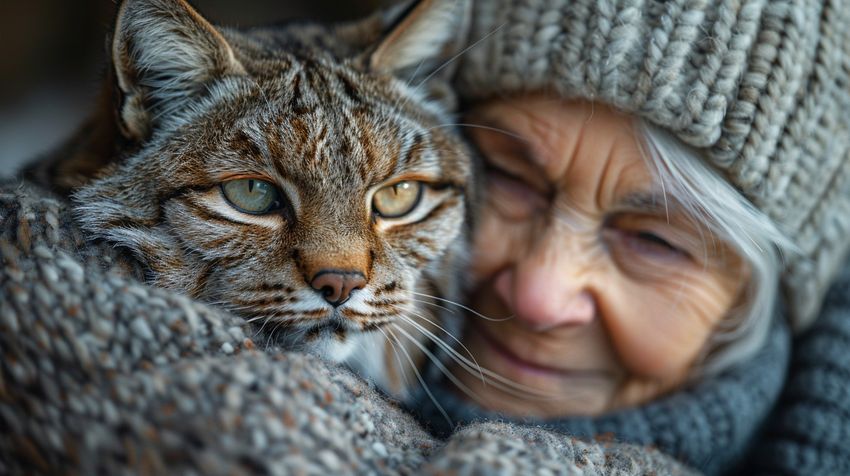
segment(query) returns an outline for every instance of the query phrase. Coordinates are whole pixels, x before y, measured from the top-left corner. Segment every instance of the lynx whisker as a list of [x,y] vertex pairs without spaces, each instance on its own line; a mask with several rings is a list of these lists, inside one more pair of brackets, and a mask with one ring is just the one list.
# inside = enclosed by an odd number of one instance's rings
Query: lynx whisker
[[[405,89],[409,89],[413,80],[415,79],[422,67],[426,61],[424,57],[423,59],[419,61],[417,67],[411,75],[410,75],[405,83]],[[393,105],[394,108],[398,108],[405,103],[409,99],[404,96],[400,95],[395,101]]]
[[473,314],[478,317],[488,321],[495,322],[503,322],[514,318],[516,316],[512,315],[504,318],[494,318],[484,315],[477,311],[469,307],[454,301],[447,299],[431,295],[425,293],[421,293],[414,291],[409,291],[415,295],[432,299],[447,303],[451,305],[456,306]]
[[429,81],[430,79],[459,58],[466,53],[494,35],[508,24],[504,22],[476,41],[464,48],[459,52],[447,60],[429,74],[416,85],[414,89],[418,90],[423,85]]
[[458,312],[455,310],[447,307],[430,301],[415,298],[411,298],[411,301],[428,305],[441,309],[447,312],[452,314],[456,314]]
[[[265,349],[267,352],[271,350],[274,334],[279,330],[279,326],[273,326],[270,332],[263,334],[266,336]],[[271,322],[268,320],[266,320],[262,327],[258,330],[258,334],[264,328],[266,323]]]
[[[407,311],[410,312],[416,317],[423,320],[439,329],[457,343],[468,355],[480,372],[481,368],[471,351],[455,336],[444,327],[438,324],[421,313],[409,310]],[[399,313],[399,317],[400,317],[423,331],[427,331],[424,327],[410,319],[410,317]],[[432,339],[442,340],[429,331]],[[481,377],[483,383],[484,377],[482,372]],[[421,300],[414,300],[418,302],[426,302]]]
[[448,353],[448,357],[455,361],[465,370],[471,374],[478,374],[482,376],[482,382],[490,385],[505,392],[516,396],[537,398],[543,400],[549,400],[557,397],[537,390],[536,389],[519,384],[477,364],[470,361],[441,339],[417,323],[411,321],[409,317],[405,316],[400,316],[412,325],[424,335]]
[[448,123],[431,127],[427,129],[429,131],[442,128],[453,127],[461,127],[476,128],[500,133],[522,141],[527,143],[527,139],[520,135],[501,128],[481,124],[467,123]]
[[[252,338],[253,339],[260,335],[265,327],[269,322],[272,322],[272,319],[270,319],[266,316],[258,316],[261,317],[265,317],[265,319],[262,324],[255,333]],[[272,331],[272,335],[273,333],[275,331]],[[267,341],[267,345],[268,347],[268,343]],[[269,338],[270,340],[270,335]]]
[[465,394],[476,401],[480,401],[480,396],[467,386],[444,365],[437,356],[436,356],[421,343],[407,332],[400,328],[395,328],[399,332],[424,353],[442,373],[460,390]]
[[[404,365],[401,360],[399,352],[396,346],[397,345],[395,341],[389,337],[387,333],[382,329],[378,327],[378,331],[380,331],[384,338],[390,345],[394,357],[399,369],[403,369]],[[408,376],[406,372],[399,372],[404,381],[404,388],[410,388],[410,384]],[[361,343],[361,348],[363,348],[363,344]]]
[[454,426],[453,422],[446,411],[436,398],[422,376],[410,355],[390,328],[386,328],[386,330],[395,340],[398,345],[398,347],[402,352],[410,365],[416,377],[423,389],[429,397],[429,398],[435,405],[450,427]]
[[[411,325],[422,334],[449,353],[449,356],[456,360],[454,354],[458,353],[451,345],[447,343],[441,338],[408,316],[402,315],[397,316]],[[444,330],[443,331],[459,344],[469,355],[480,378],[482,383],[486,384],[486,379],[481,367],[467,347],[463,344],[454,336]],[[425,321],[432,322],[426,319],[425,319]],[[421,316],[416,316],[423,319]],[[464,360],[469,361],[464,358]]]
[[[429,74],[413,87],[414,93],[418,93],[424,84],[425,84],[437,74],[465,54],[494,35],[508,23],[504,22],[479,39],[464,48],[459,52],[444,62],[432,71]],[[398,107],[403,108],[414,95],[409,95]],[[411,79],[416,76],[412,76]]]

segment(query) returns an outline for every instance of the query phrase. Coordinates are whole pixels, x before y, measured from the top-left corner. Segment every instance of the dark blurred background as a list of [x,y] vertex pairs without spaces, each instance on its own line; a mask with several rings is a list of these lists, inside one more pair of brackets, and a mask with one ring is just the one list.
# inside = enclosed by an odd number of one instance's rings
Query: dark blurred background
[[[0,176],[12,175],[24,162],[53,147],[71,132],[87,113],[90,101],[98,90],[107,51],[106,38],[112,27],[117,3],[113,0],[0,0],[0,119]],[[189,0],[203,15],[214,23],[231,26],[245,26],[271,23],[296,18],[307,18],[321,20],[340,20],[357,18],[394,1],[382,0]]]

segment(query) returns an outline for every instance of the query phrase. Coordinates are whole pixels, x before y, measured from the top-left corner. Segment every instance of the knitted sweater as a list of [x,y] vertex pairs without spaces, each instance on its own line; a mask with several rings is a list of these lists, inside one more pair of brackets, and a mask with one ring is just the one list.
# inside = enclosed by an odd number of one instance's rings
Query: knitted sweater
[[453,470],[463,474],[574,474],[579,475],[692,474],[688,469],[656,450],[629,445],[589,443],[538,428],[496,423],[470,425],[442,442],[425,433],[410,416],[378,395],[372,386],[346,370],[313,357],[259,346],[253,340],[257,332],[240,318],[167,291],[146,286],[137,278],[143,272],[130,258],[105,243],[87,242],[74,222],[66,204],[31,185],[0,186],[0,352],[0,473],[166,474],[433,474]]
[[842,272],[827,294],[823,310],[811,329],[797,338],[793,345],[793,354],[789,378],[778,406],[769,419],[769,423],[748,459],[749,463],[739,474],[748,475],[762,474],[837,475],[850,475],[850,361],[850,263],[845,263]]

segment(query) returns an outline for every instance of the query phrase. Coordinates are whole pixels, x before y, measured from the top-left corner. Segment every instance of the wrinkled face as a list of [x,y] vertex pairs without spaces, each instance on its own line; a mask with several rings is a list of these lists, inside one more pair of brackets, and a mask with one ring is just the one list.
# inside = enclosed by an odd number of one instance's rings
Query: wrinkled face
[[[374,330],[414,307],[414,291],[434,292],[431,271],[441,269],[461,235],[469,173],[468,157],[458,139],[439,126],[441,119],[401,82],[389,77],[370,76],[339,65],[301,62],[291,57],[279,60],[273,70],[267,63],[251,77],[231,77],[212,86],[208,96],[156,131],[147,146],[78,195],[81,213],[102,236],[133,249],[149,268],[153,282],[229,308],[264,327],[269,334],[295,348],[314,347],[330,357],[341,357],[338,342],[345,342],[349,331]],[[242,58],[250,74],[252,63]]]
[[487,161],[486,202],[475,240],[471,307],[496,321],[469,315],[463,340],[480,365],[548,397],[542,398],[502,391],[492,385],[484,386],[476,373],[457,372],[485,407],[511,414],[544,417],[599,413],[645,402],[683,383],[715,327],[737,301],[745,268],[732,250],[706,235],[707,230],[688,217],[654,180],[640,149],[629,117],[598,104],[553,100],[536,96],[490,103],[474,111],[472,121],[504,132],[478,127],[472,134]]

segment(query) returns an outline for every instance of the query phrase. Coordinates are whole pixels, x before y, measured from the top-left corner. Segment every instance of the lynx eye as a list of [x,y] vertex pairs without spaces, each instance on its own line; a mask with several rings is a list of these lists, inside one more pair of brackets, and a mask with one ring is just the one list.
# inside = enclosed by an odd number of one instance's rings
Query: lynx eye
[[384,218],[398,218],[408,214],[415,209],[421,198],[423,186],[421,182],[415,181],[403,181],[379,189],[373,196],[373,209],[380,216]]
[[264,214],[281,207],[281,197],[280,193],[275,186],[267,182],[256,179],[247,178],[228,181],[223,183],[221,187],[224,196],[231,206],[242,212],[250,214]]

